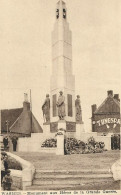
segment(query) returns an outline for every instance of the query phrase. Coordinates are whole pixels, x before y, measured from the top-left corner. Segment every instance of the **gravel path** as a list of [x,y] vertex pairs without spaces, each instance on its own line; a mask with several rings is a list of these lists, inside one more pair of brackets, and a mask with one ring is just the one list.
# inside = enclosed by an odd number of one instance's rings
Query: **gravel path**
[[77,154],[61,156],[57,156],[54,154],[37,153],[33,152],[29,153],[22,152],[16,153],[15,154],[23,158],[24,159],[29,161],[34,164],[36,169],[42,169],[46,170],[47,169],[52,170],[50,169],[61,170],[74,170],[91,169],[109,169],[115,161],[119,159],[120,157],[120,151],[118,150],[114,151],[106,151],[102,153],[84,154]]

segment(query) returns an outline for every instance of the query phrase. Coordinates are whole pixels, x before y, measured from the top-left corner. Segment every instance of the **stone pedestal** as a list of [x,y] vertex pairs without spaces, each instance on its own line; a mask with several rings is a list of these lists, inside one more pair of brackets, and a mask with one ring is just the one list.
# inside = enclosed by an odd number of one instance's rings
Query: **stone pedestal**
[[43,131],[44,135],[49,135],[50,133],[50,123],[44,123],[43,126]]
[[66,130],[66,121],[64,120],[59,120],[58,123],[58,129],[62,129],[61,128],[65,130]]
[[61,135],[57,135],[57,144],[56,155],[64,155],[64,135],[63,134]]
[[78,124],[77,122],[76,127],[76,139],[79,139],[77,140],[81,139],[81,134],[84,133],[84,124],[83,123],[79,124],[81,123]]
[[66,124],[64,120],[63,122],[59,122],[58,124],[60,127],[60,128],[57,133],[56,136],[57,134],[57,144],[56,155],[64,155],[64,144],[65,132],[65,128],[61,128],[64,127],[65,127]]

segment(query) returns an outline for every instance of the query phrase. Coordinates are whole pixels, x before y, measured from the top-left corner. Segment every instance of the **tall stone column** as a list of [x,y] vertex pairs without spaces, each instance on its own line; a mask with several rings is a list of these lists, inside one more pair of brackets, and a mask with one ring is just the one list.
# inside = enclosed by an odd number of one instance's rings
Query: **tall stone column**
[[[50,81],[50,133],[56,133],[58,129],[62,127],[63,128],[67,131],[67,135],[74,137],[76,132],[76,128],[75,109],[75,76],[73,75],[72,66],[72,34],[69,28],[69,24],[67,20],[67,13],[66,4],[61,0],[59,0],[56,7],[55,13],[55,21],[54,28],[52,34],[52,73]],[[62,92],[64,100],[64,111],[62,107],[62,112],[64,112],[66,112],[65,113],[64,117],[59,115],[58,111],[61,105],[59,102],[60,95],[60,91]],[[65,120],[61,123],[60,120]]]
[[67,21],[67,13],[66,6],[64,2],[60,0],[57,4],[56,11],[56,20],[52,34],[52,74],[51,78],[50,95],[51,102],[50,105],[51,105],[50,110],[50,121],[53,122],[57,122],[58,120],[58,111],[56,105],[57,99],[58,101],[59,91],[62,91],[64,96],[65,96],[65,106],[66,114],[65,119],[66,121],[75,122],[75,77],[72,73],[72,35],[70,30],[69,29],[69,25]]

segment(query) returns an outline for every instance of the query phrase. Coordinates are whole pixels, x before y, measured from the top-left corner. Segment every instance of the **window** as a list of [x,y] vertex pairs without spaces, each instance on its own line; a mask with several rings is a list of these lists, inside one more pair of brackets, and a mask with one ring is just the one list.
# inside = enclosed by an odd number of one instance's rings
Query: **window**
[[56,12],[56,17],[58,20],[59,16],[59,9],[57,9]]
[[63,9],[63,18],[66,18],[66,11],[67,10]]

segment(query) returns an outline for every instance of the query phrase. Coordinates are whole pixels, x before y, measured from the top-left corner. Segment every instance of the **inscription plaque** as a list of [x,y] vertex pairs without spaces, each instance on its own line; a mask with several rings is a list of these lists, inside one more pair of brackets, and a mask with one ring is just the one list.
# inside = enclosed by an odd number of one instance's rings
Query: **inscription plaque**
[[66,122],[66,131],[69,132],[76,132],[76,123],[74,122]]
[[54,133],[58,131],[58,123],[57,122],[54,122],[50,123],[50,132],[53,133]]

